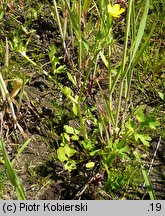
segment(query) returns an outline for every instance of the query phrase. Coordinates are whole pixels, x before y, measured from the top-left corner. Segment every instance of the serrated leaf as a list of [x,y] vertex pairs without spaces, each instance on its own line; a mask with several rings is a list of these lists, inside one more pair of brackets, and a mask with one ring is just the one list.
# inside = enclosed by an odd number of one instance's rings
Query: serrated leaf
[[145,122],[142,123],[142,125],[147,126],[152,129],[156,129],[156,126],[159,126],[160,124],[158,121],[157,122],[153,116],[149,116],[151,117],[147,117],[145,121]]
[[147,147],[151,146],[149,145],[149,141],[153,140],[151,138],[151,137],[145,134],[137,134],[136,132],[136,135],[134,134],[136,142],[139,138],[141,142]]
[[125,123],[127,124],[125,125],[128,130],[132,132],[134,131],[134,127],[133,129],[131,122],[129,121]]
[[122,154],[123,153],[128,153],[130,149],[129,148],[127,145],[125,146],[120,149],[119,148],[119,152]]
[[154,122],[149,122],[149,127],[152,129],[156,129],[156,126],[159,126],[161,124],[157,121],[152,121]]

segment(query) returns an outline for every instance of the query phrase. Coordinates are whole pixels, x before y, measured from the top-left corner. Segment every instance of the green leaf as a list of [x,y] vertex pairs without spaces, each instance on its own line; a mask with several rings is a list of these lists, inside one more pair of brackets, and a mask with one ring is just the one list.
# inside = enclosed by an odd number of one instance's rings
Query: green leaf
[[86,141],[82,141],[83,146],[85,149],[92,150],[95,148],[95,145],[91,143],[93,142],[90,140],[84,140]]
[[129,119],[126,123],[126,125],[125,125],[127,129],[131,132],[135,131],[134,130],[131,120]]
[[57,154],[58,158],[61,162],[68,161],[70,157],[72,157],[76,152],[77,151],[72,148],[69,148],[71,147],[67,144],[66,143],[64,147],[59,147],[57,150]]
[[145,183],[149,194],[151,200],[156,200],[156,197],[151,184],[150,180],[148,176],[148,174],[140,157],[138,151],[134,151],[133,153],[136,159],[139,163],[141,167],[141,169]]
[[137,120],[140,122],[144,122],[145,121],[145,117],[143,112],[142,111],[137,114],[139,115],[136,115]]
[[3,140],[1,138],[0,143],[0,148],[1,148],[5,163],[5,164],[9,178],[13,186],[15,187],[18,198],[18,199],[23,200],[25,200],[26,199],[24,189],[20,180],[18,176],[13,168],[9,158],[6,150],[4,144]]
[[14,159],[12,160],[11,165],[13,165],[15,160],[17,159],[15,158],[18,158],[23,151],[25,149],[32,139],[33,138],[29,138],[18,150],[16,155]]
[[95,151],[90,152],[90,156],[94,156],[99,152],[102,150],[98,149],[97,150],[93,150]]
[[141,47],[140,50],[136,53],[135,58],[132,65],[132,70],[134,68],[139,61],[139,60],[146,48],[149,43],[151,37],[156,27],[157,22],[156,24],[156,22],[154,23],[153,24],[149,34],[148,33],[147,37]]
[[70,148],[70,147],[67,143],[64,147],[66,154],[68,157],[72,157],[76,152],[76,150],[72,148]]
[[64,125],[64,130],[65,128],[66,133],[70,134],[74,134],[74,128],[67,125]]
[[153,140],[151,138],[151,137],[145,134],[141,134],[135,133],[134,135],[136,142],[139,138],[141,142],[147,147],[151,146],[149,145],[149,141]]
[[149,127],[152,129],[156,129],[156,126],[159,126],[161,124],[157,121],[153,121],[155,122],[149,122]]
[[133,56],[132,58],[134,58],[135,55],[141,42],[144,32],[146,25],[147,18],[149,7],[149,0],[146,0],[146,1],[143,14],[141,19],[137,35],[135,40],[133,53],[132,57]]
[[71,140],[78,141],[79,140],[79,136],[75,134],[71,137],[73,139]]
[[68,161],[64,166],[64,169],[69,171],[70,173],[71,171],[76,169],[76,162],[73,160]]
[[68,161],[68,157],[66,156],[66,152],[64,147],[59,147],[57,150],[57,156],[58,158],[61,162]]
[[77,115],[78,117],[78,104],[79,96],[77,94],[75,97],[76,104],[74,101],[72,102],[73,104],[72,110],[76,117]]
[[78,107],[76,103],[73,103],[73,105],[72,110],[75,116],[78,116]]
[[70,141],[70,137],[67,133],[63,133],[63,137],[69,142]]
[[108,62],[105,56],[101,50],[99,53],[102,60],[106,68],[108,68],[109,63]]
[[90,169],[94,168],[95,164],[94,162],[89,162],[85,165],[87,169]]
[[163,101],[165,97],[163,93],[162,92],[158,92],[159,97],[160,97]]
[[72,82],[74,86],[77,86],[77,83],[76,76],[72,76],[71,73],[67,72],[68,79]]
[[79,135],[80,132],[81,131],[75,128],[74,129],[74,133],[78,135]]
[[145,105],[142,105],[140,106],[135,110],[134,115],[136,115],[136,119],[137,118],[139,122],[144,122],[145,121],[144,110],[146,107]]
[[120,155],[121,154],[125,153],[129,153],[130,149],[127,145],[125,146],[120,149],[119,150]]
[[136,141],[139,139],[138,134],[139,133],[134,133],[135,142]]
[[63,86],[63,90],[62,88],[64,94],[67,96],[71,96],[72,92],[71,88],[70,88],[66,86],[64,88]]
[[1,22],[4,17],[5,12],[4,11],[0,11],[0,20]]
[[154,119],[156,118],[152,116],[150,116],[146,118],[145,122],[142,123],[142,125],[146,126],[152,129],[156,129],[157,128],[155,127],[160,125],[160,123]]

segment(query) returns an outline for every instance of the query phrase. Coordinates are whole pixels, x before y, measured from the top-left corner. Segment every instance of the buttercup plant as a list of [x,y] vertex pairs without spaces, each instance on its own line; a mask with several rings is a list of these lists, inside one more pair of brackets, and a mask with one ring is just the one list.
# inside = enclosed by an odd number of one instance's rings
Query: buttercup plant
[[[74,34],[78,45],[78,69],[81,74],[84,74],[84,79],[80,87],[79,93],[76,97],[76,101],[72,102],[74,106],[74,113],[79,116],[80,124],[84,140],[79,143],[91,143],[88,132],[85,125],[84,118],[84,113],[81,107],[82,103],[84,103],[83,95],[93,66],[94,64],[96,69],[98,66],[98,58],[100,57],[105,65],[108,69],[108,80],[109,90],[108,94],[109,96],[108,101],[104,95],[102,95],[106,112],[104,115],[100,112],[102,128],[106,134],[104,142],[107,145],[106,152],[109,145],[111,145],[111,150],[115,152],[112,156],[114,162],[116,157],[121,154],[121,157],[125,157],[125,151],[129,154],[128,148],[127,148],[125,136],[122,133],[125,122],[124,117],[120,119],[120,114],[124,111],[121,102],[123,96],[125,99],[125,105],[124,112],[126,112],[131,79],[133,73],[133,69],[136,65],[138,60],[141,56],[147,45],[153,30],[141,48],[136,57],[136,54],[141,42],[145,27],[147,18],[147,14],[149,6],[149,0],[146,1],[143,15],[137,32],[135,32],[135,23],[131,23],[135,20],[135,8],[133,0],[129,0],[127,12],[126,25],[126,31],[125,35],[122,60],[119,64],[118,70],[115,76],[112,73],[111,59],[112,45],[114,42],[112,33],[113,29],[112,22],[109,22],[109,18],[107,16],[107,12],[113,18],[119,18],[121,14],[125,12],[125,9],[118,4],[110,5],[112,4],[105,5],[105,2],[98,5],[94,4],[100,18],[102,24],[95,29],[95,44],[93,48],[90,43],[90,39],[83,38],[83,34],[87,36],[88,32],[84,33],[81,27],[81,22],[83,10],[81,6],[82,2],[81,0],[77,5],[73,2],[72,7],[67,0],[62,2],[62,7],[69,11],[68,12],[70,23],[65,23],[65,27],[61,21],[60,21],[57,9],[58,5],[56,1],[53,1],[54,9],[52,11],[57,19],[61,36],[64,35],[62,31],[65,31],[65,38],[67,34],[65,29],[72,29],[72,34]],[[91,60],[89,63],[87,71],[83,71],[82,65],[85,58],[85,53]],[[112,95],[119,84],[119,92],[117,100],[113,102]],[[115,145],[112,145],[108,142],[119,143],[119,150],[116,151]],[[99,154],[99,150],[96,149],[92,149],[92,155]],[[106,163],[104,151],[103,149],[100,155],[104,155],[103,163]],[[104,164],[109,175],[109,164]],[[128,47],[128,41],[131,40],[131,48]],[[102,7],[108,8],[105,14]],[[103,34],[102,37],[97,37],[97,34]],[[62,36],[63,45],[66,39]],[[94,31],[89,35],[93,38]],[[130,36],[130,29],[134,33]],[[120,136],[125,137],[118,141]],[[61,86],[60,88],[64,94],[62,89],[66,88]],[[109,158],[112,153],[109,152],[110,155],[105,156]],[[101,92],[102,90],[99,83],[98,84]],[[118,107],[114,111],[114,105]],[[109,138],[113,134],[113,140]],[[88,4],[88,9],[90,8],[90,4]],[[126,146],[124,148],[123,144],[124,142]],[[101,133],[104,140],[103,132]],[[108,35],[104,36],[105,35],[108,31]],[[106,50],[108,47],[108,54]],[[50,75],[47,76],[51,79]],[[47,72],[43,73],[47,75]],[[120,124],[122,119],[122,125]],[[83,49],[84,51],[84,57],[83,54]],[[87,25],[88,23],[84,21]],[[33,63],[34,66],[36,63]],[[85,11],[87,11],[86,7]],[[57,81],[55,81],[56,85]]]

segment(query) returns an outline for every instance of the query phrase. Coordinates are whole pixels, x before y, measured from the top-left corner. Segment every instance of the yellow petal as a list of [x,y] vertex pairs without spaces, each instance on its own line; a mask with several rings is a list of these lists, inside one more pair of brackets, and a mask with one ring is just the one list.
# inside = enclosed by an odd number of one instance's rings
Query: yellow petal
[[121,8],[119,12],[120,14],[126,11],[125,10],[124,8],[123,8]]
[[120,17],[117,13],[113,12],[112,14],[111,12],[111,16],[116,17],[114,18],[119,18]]
[[111,13],[113,11],[113,7],[109,4],[108,5],[108,13]]
[[117,11],[116,12],[120,10],[120,5],[119,4],[115,4],[113,7],[113,10]]
[[111,4],[108,4],[107,9],[108,7],[108,13],[112,16],[116,18],[119,18],[121,13],[122,13],[126,10],[124,8],[120,8],[120,5],[118,4],[114,4],[116,5],[111,6]]

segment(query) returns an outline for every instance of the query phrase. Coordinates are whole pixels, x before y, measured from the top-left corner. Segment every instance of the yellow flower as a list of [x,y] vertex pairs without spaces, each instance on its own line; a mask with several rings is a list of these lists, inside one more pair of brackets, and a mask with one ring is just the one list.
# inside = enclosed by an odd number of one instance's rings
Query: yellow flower
[[112,16],[116,18],[119,18],[121,13],[122,13],[126,10],[124,8],[120,8],[120,5],[118,4],[114,4],[113,6],[110,4],[108,4],[108,13]]

